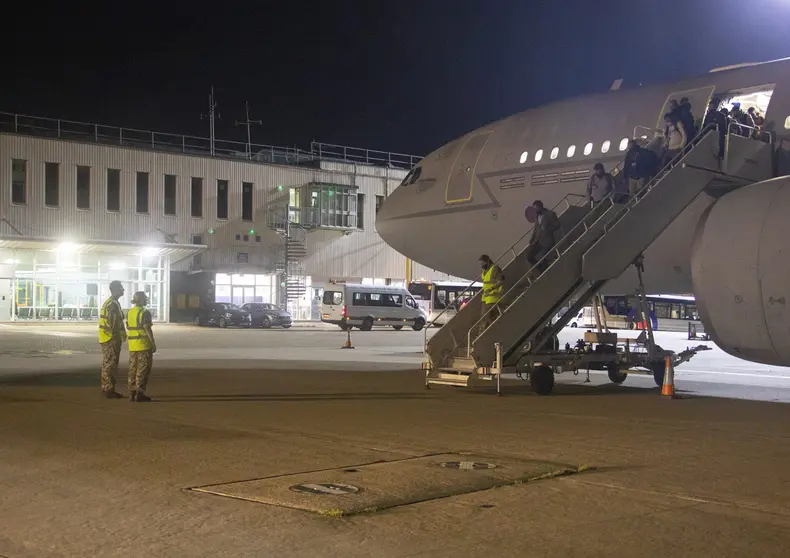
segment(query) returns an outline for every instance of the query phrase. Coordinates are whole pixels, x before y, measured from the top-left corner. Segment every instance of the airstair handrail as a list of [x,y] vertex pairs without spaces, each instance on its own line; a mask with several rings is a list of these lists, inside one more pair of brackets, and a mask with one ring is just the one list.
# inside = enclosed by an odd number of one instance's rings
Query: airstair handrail
[[[734,135],[740,135],[732,133],[732,128],[735,127],[742,129],[752,130],[755,134],[759,135],[764,134],[767,136],[769,145],[773,145],[774,138],[773,134],[770,132],[757,127],[750,126],[745,124],[742,124],[735,120],[731,120],[728,124],[727,131],[727,136]],[[753,137],[754,134],[750,134],[749,138],[750,137],[759,141],[764,141],[757,137]]]
[[660,129],[638,125],[634,127],[632,138],[635,139],[645,139],[649,137],[644,135],[645,134],[639,135],[638,132],[639,130],[646,131],[655,134],[663,135],[664,131]]
[[[516,281],[507,292],[503,294],[499,301],[469,329],[467,336],[467,356],[471,358],[472,333],[494,308],[498,310],[501,303],[507,299],[508,295],[520,287],[526,277],[529,287],[553,266],[560,258],[578,242],[579,238],[573,241],[561,251],[559,247],[565,239],[569,238],[582,225],[586,231],[601,220],[615,204],[613,200],[615,195],[620,192],[611,191],[598,203],[597,207],[606,202],[608,207],[588,226],[586,221],[587,214],[567,233],[556,243],[554,247]],[[621,212],[609,225],[613,225],[635,205],[641,201],[645,196],[639,194],[643,192],[646,194],[664,178],[666,168],[672,168],[706,136],[708,132],[715,128],[715,124],[711,124],[702,129],[666,166],[661,168],[655,177],[627,200]],[[538,274],[534,281],[529,278],[533,271],[541,265],[544,261],[556,253],[556,258],[550,262],[544,271]],[[507,309],[517,302],[526,291],[526,289],[507,305]],[[488,328],[492,327],[504,312],[500,312],[498,316],[488,324]],[[478,337],[483,334],[485,330],[479,333]]]

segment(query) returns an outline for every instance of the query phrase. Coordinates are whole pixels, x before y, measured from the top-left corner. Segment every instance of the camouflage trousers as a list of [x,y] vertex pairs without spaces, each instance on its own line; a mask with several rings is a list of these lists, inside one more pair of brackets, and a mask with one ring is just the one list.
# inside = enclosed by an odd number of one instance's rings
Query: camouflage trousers
[[102,352],[101,378],[101,389],[105,392],[114,391],[116,383],[116,374],[117,374],[122,343],[120,338],[114,338],[109,341],[100,344]]
[[152,369],[153,359],[153,352],[150,350],[129,352],[128,390],[131,392],[140,392],[144,393],[147,385],[148,379]]

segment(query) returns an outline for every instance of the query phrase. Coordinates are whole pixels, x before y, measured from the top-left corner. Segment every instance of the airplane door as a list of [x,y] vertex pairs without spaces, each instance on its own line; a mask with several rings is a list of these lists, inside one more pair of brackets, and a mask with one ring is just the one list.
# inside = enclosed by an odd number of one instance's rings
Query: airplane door
[[492,133],[488,131],[473,135],[467,138],[463,146],[457,155],[447,181],[445,200],[447,204],[464,203],[472,200],[475,170],[480,157]]
[[705,87],[689,90],[673,92],[666,99],[659,114],[656,126],[656,130],[663,130],[664,126],[664,115],[670,111],[669,106],[671,101],[675,99],[679,103],[683,97],[687,97],[691,105],[691,111],[694,117],[697,129],[699,129],[701,124],[704,120],[709,103],[713,95],[715,88],[714,86],[705,86]]

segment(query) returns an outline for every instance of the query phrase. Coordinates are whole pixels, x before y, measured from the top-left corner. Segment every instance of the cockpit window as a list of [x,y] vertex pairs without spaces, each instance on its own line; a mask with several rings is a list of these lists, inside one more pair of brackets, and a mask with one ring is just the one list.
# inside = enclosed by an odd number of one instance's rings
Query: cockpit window
[[419,179],[421,175],[421,167],[418,166],[412,169],[406,176],[401,183],[401,186],[408,186],[415,183]]

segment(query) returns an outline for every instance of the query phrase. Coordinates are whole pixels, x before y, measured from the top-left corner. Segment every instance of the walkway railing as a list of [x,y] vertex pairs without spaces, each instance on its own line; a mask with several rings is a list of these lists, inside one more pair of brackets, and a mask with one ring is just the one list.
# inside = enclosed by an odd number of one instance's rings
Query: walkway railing
[[24,115],[14,113],[0,112],[0,132],[28,135],[161,151],[176,152],[195,155],[245,159],[266,163],[300,165],[320,160],[331,160],[350,163],[410,169],[422,158],[418,156],[316,142],[311,142],[310,151],[297,148],[221,140],[195,136],[174,134],[66,120]]

